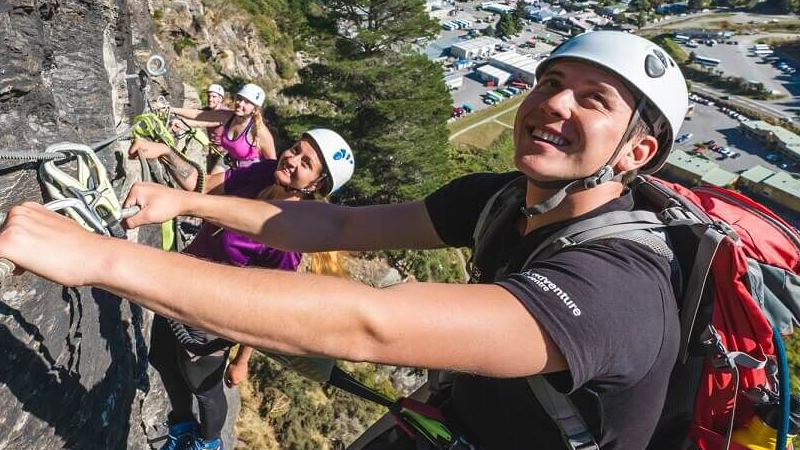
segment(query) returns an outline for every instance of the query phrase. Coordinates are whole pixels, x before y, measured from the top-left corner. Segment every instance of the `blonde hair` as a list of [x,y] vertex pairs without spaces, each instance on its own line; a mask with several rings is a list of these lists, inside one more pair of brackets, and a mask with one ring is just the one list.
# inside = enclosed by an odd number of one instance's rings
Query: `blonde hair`
[[317,252],[309,254],[309,272],[314,274],[336,276],[346,276],[346,271],[341,263],[340,252],[331,251],[329,252]]
[[[320,252],[308,253],[309,271],[310,273],[335,276],[345,276],[347,273],[342,264],[339,252],[333,251],[328,252]],[[274,199],[276,190],[282,188],[276,184],[272,184],[264,189],[258,196],[259,199],[266,200]]]
[[260,107],[256,107],[253,112],[251,116],[253,123],[253,142],[257,143],[262,142],[260,138],[267,135],[272,135],[268,129],[264,119],[262,111]]

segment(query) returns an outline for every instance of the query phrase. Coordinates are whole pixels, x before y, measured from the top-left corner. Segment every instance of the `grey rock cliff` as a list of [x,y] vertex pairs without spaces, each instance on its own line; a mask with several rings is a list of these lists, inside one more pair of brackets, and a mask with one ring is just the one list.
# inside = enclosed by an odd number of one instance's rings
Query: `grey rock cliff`
[[[28,274],[5,281],[0,302],[0,449],[146,449],[160,446],[167,404],[165,394],[156,374],[148,366],[149,327],[152,314],[107,292],[94,288],[68,289]],[[64,141],[91,143],[114,134],[142,108],[132,84],[123,77],[157,48],[151,40],[152,30],[146,0],[1,0],[0,5],[0,150],[43,150],[50,144]],[[43,202],[34,164],[0,160],[0,211],[24,201]],[[122,157],[127,145],[120,143],[98,152],[121,199],[139,176],[139,164]],[[174,76],[159,81],[152,95],[165,94],[174,99],[182,97],[181,81]],[[157,229],[129,233],[129,239],[153,245],[158,242]],[[232,391],[230,419],[238,413],[238,396]],[[224,437],[232,443],[231,419]]]

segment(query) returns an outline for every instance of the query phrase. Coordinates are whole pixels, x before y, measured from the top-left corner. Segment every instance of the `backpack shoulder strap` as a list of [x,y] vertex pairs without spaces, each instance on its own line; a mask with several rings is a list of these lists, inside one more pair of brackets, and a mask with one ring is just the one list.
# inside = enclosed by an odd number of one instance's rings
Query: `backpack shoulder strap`
[[532,391],[543,408],[559,429],[565,444],[569,450],[601,450],[585,422],[568,396],[555,390],[542,375],[526,377],[526,379]]
[[491,242],[493,237],[503,224],[509,213],[518,209],[520,203],[524,198],[524,191],[518,192],[513,187],[525,178],[523,174],[511,180],[489,198],[478,217],[473,233],[473,247],[471,262],[476,263],[485,250],[487,245]]
[[637,230],[649,230],[662,229],[667,226],[656,213],[643,210],[635,211],[617,211],[606,213],[596,217],[575,223],[553,234],[543,241],[528,257],[523,267],[527,266],[533,261],[539,259],[545,259],[565,248],[601,238],[612,237]]

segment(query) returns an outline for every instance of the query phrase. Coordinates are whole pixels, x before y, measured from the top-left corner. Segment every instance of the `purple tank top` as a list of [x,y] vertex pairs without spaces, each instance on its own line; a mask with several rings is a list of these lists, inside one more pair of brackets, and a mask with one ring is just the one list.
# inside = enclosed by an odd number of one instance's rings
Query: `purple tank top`
[[[250,266],[295,271],[299,265],[302,258],[302,253],[284,251],[270,247],[250,238],[205,222],[192,242],[185,250],[185,253],[213,261],[241,267]],[[256,198],[261,191],[274,183],[274,174],[277,163],[274,159],[255,163],[247,167],[241,167],[229,170],[225,174],[225,194],[246,198]]]
[[246,128],[239,136],[234,139],[229,138],[230,129],[230,125],[234,117],[233,114],[225,125],[221,138],[221,146],[226,150],[228,155],[234,160],[239,161],[247,161],[258,160],[260,156],[258,147],[248,139],[248,135],[253,125],[252,118]]

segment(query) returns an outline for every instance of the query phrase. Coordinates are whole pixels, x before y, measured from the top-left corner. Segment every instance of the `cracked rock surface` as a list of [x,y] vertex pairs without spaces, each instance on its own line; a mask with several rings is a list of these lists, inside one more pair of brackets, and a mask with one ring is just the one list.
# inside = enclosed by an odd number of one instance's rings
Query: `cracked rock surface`
[[[27,274],[6,280],[0,294],[0,449],[145,449],[161,447],[167,403],[159,378],[147,363],[151,313],[105,291],[93,288],[69,289]],[[93,143],[116,133],[142,108],[131,81],[125,81],[124,74],[154,51],[151,24],[145,0],[0,0],[0,151],[43,151],[47,146],[59,142]],[[0,212],[24,201],[44,202],[34,163],[0,159]],[[121,199],[139,175],[138,163],[121,157],[128,145],[123,141],[98,152]],[[180,79],[170,78],[157,82],[151,95],[166,95],[173,99],[182,96]],[[158,229],[129,232],[129,239],[158,247]],[[238,411],[238,398],[232,390],[229,396],[231,411],[224,437],[228,444],[232,443],[232,420]]]

